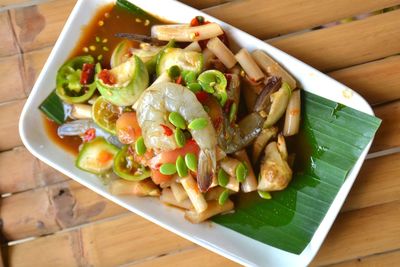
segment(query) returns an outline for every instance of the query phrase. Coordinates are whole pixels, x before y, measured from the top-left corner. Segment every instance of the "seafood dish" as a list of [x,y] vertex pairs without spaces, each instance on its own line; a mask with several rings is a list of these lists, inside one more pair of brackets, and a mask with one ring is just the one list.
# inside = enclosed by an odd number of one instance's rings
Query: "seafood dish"
[[292,180],[293,166],[297,155],[290,145],[291,141],[299,132],[301,117],[301,91],[294,77],[262,50],[249,51],[245,48],[235,48],[221,26],[198,15],[186,24],[173,24],[159,20],[125,1],[121,0],[115,5],[103,7],[84,31],[81,39],[72,55],[58,70],[55,79],[56,88],[38,108],[44,113],[44,123],[50,137],[58,144],[76,155],[75,166],[81,170],[95,174],[106,184],[112,194],[148,197],[158,197],[162,203],[182,209],[186,219],[193,223],[200,223],[218,214],[234,212],[236,194],[252,194],[263,199],[271,199],[271,192],[284,190]]

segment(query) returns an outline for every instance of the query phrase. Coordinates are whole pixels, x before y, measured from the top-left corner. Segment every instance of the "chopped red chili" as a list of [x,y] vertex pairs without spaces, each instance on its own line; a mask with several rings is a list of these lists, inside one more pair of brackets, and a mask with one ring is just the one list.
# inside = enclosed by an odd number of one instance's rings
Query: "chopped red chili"
[[80,83],[83,85],[91,84],[93,82],[94,78],[94,64],[86,63],[84,63],[82,69],[80,80]]
[[202,91],[198,92],[197,91],[196,96],[197,98],[200,103],[204,104],[208,98],[209,96],[206,92]]
[[98,75],[99,79],[101,79],[102,80],[104,84],[113,85],[117,82],[116,81],[115,77],[111,74],[109,70],[103,69]]
[[196,144],[197,146],[197,142],[192,138],[192,139],[187,140],[186,144],[188,145],[192,144]]
[[183,80],[182,75],[179,75],[179,76],[176,80],[175,82],[178,84],[182,84],[182,78]]
[[88,142],[92,140],[96,137],[96,132],[95,128],[90,128],[86,130],[82,138],[83,140],[83,142]]
[[227,114],[229,114],[232,103],[233,105],[233,101],[232,99],[228,99],[225,104],[224,107],[224,112]]
[[163,124],[161,124],[159,125],[163,128],[164,132],[164,135],[169,136],[171,136],[173,133],[173,131],[167,126]]
[[190,26],[194,27],[195,26],[199,26],[200,24],[200,23],[197,17],[196,17],[192,19],[190,23]]

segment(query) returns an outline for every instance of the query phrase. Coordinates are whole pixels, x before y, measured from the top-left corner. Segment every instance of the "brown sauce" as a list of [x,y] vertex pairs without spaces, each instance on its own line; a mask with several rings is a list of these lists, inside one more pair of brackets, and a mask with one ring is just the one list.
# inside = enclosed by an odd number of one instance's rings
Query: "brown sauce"
[[80,137],[76,136],[66,137],[60,138],[57,133],[57,130],[59,125],[43,116],[43,121],[48,137],[55,143],[66,151],[73,154],[74,155],[78,155],[79,147],[81,145],[82,141]]
[[[111,4],[100,7],[89,23],[83,27],[81,36],[69,58],[85,55],[91,55],[100,62],[103,68],[109,68],[109,64],[112,53],[117,44],[123,40],[114,36],[117,33],[132,33],[150,35],[151,26],[155,24],[162,24],[162,22],[153,17],[136,17],[129,12],[118,7],[113,4]],[[58,125],[52,121],[43,116],[43,121],[45,129],[50,139],[66,151],[78,155],[79,147],[82,142],[80,137],[68,137],[60,138],[57,133]]]

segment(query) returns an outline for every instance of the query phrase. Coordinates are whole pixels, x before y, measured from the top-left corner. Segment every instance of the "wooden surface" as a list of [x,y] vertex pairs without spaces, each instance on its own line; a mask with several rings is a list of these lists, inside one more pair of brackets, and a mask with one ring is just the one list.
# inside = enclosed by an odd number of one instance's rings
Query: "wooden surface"
[[[0,216],[2,229],[2,259],[7,266],[238,266],[232,262],[175,235],[110,202],[35,159],[23,146],[18,135],[18,120],[21,109],[76,0],[0,0],[0,70],[2,81],[0,93],[0,191],[2,195],[0,206]],[[366,161],[340,214],[312,265],[357,266],[398,266],[400,259],[400,40],[400,9],[384,13],[376,11],[400,4],[400,0],[234,0],[209,0],[203,1],[185,0],[185,2],[244,30],[295,56],[354,89],[368,100],[383,123],[371,149],[376,157]],[[332,23],[352,16],[373,12],[373,16],[342,24]],[[320,29],[320,25],[328,23],[335,26]]]

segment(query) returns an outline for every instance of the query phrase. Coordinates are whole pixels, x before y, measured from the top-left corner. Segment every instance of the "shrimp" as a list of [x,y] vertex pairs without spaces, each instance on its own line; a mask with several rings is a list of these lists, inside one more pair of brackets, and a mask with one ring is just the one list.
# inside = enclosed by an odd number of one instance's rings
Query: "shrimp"
[[144,141],[147,147],[159,152],[174,150],[177,146],[174,136],[164,131],[169,124],[168,117],[168,112],[179,112],[188,124],[195,119],[200,118],[206,118],[208,121],[206,127],[200,130],[189,130],[192,136],[200,148],[197,176],[197,181],[200,191],[205,192],[210,187],[216,168],[216,153],[217,139],[215,130],[209,117],[202,105],[197,99],[194,93],[185,87],[174,83],[166,82],[162,82],[153,85],[144,92],[138,101],[137,110],[137,114],[138,122],[142,130]]

